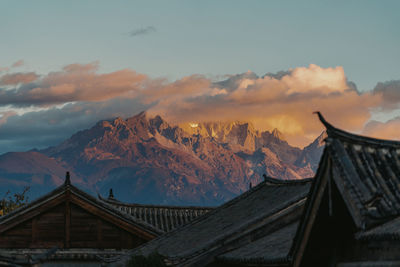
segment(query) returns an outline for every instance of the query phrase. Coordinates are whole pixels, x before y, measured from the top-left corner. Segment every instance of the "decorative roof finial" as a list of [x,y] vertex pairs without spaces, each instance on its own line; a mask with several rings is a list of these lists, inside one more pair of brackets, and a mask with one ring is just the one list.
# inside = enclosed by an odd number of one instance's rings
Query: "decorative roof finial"
[[267,178],[266,174],[263,174],[264,181],[268,180],[267,179]]
[[63,184],[68,185],[72,184],[71,183],[70,178],[70,173],[68,170],[66,173],[65,183]]
[[108,199],[114,199],[113,191],[112,188],[110,188],[109,193]]
[[330,124],[330,123],[325,120],[325,119],[319,111],[315,111],[314,113],[313,111],[313,114],[317,114],[321,122],[326,128],[328,130],[333,130],[336,128]]

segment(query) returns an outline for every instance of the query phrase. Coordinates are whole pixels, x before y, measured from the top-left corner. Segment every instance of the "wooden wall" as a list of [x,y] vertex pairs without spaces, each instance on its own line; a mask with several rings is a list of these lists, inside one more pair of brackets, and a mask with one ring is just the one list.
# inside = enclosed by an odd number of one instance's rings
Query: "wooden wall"
[[64,202],[35,216],[27,221],[22,222],[0,234],[0,248],[51,248],[56,246],[60,248],[113,248],[117,249],[128,248],[134,248],[148,241],[121,228],[81,208],[77,205],[68,202]]

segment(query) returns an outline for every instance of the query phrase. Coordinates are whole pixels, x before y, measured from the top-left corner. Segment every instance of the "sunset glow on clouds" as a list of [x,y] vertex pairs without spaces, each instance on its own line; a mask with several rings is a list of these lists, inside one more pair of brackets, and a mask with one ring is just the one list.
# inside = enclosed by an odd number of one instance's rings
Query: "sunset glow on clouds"
[[[349,82],[342,67],[325,68],[312,64],[307,67],[299,67],[280,73],[280,75],[270,74],[260,77],[250,72],[231,76],[220,82],[201,75],[193,75],[171,82],[162,78],[154,79],[130,69],[125,69],[107,73],[98,73],[98,63],[70,64],[58,71],[51,72],[46,75],[39,75],[33,72],[23,73],[3,73],[0,77],[0,107],[7,111],[0,112],[0,138],[18,136],[16,129],[23,132],[25,128],[38,135],[44,132],[49,136],[54,130],[54,138],[64,128],[72,129],[87,128],[97,121],[118,116],[128,117],[147,109],[150,115],[159,114],[175,124],[206,121],[251,121],[258,129],[267,130],[278,128],[292,145],[305,146],[318,136],[324,128],[312,112],[320,111],[332,124],[349,131],[365,133],[371,136],[395,139],[399,139],[400,119],[396,118],[386,123],[370,121],[373,112],[396,110],[400,101],[400,82],[396,81],[379,83],[374,90],[361,93]],[[14,111],[28,107],[35,107],[42,110],[28,112],[19,115]],[[36,130],[33,124],[38,125]]]

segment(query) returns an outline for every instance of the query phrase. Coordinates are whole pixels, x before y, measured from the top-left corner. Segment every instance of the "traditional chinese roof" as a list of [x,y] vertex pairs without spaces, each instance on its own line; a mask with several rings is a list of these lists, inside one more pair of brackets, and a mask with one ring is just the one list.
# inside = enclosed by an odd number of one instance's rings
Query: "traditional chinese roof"
[[145,244],[134,251],[132,255],[147,255],[156,252],[166,257],[169,264],[175,265],[196,266],[206,265],[214,257],[236,248],[243,246],[261,239],[268,235],[272,240],[276,240],[273,234],[284,226],[292,223],[299,219],[301,212],[301,208],[305,202],[306,196],[310,188],[310,179],[300,180],[289,182],[281,182],[277,179],[267,178],[266,180],[248,191],[192,222]]
[[350,211],[357,226],[362,229],[366,229],[372,226],[383,222],[400,215],[400,142],[395,141],[383,140],[361,136],[349,133],[334,127],[325,120],[322,115],[318,113],[320,120],[326,127],[328,136],[326,147],[326,152],[328,153],[332,163],[333,177]]
[[290,250],[298,225],[298,221],[287,225],[257,240],[237,249],[228,252],[219,256],[217,259],[223,262],[230,263],[250,264],[253,266],[262,265],[262,266],[278,264],[289,263],[289,258],[288,258]]
[[140,229],[140,235],[149,240],[163,233],[162,231],[150,224],[144,221],[138,219],[128,214],[117,209],[113,206],[92,196],[72,185],[69,176],[69,172],[67,174],[65,183],[47,194],[30,203],[19,208],[0,218],[0,233],[4,232],[22,222],[30,219],[47,209],[64,201],[67,199],[80,206],[85,206],[89,205],[87,208],[93,210],[90,212],[98,212],[100,216],[105,216],[104,218],[109,221],[115,221],[120,227],[124,227],[126,231],[136,231],[133,229]]
[[308,241],[308,239],[324,195],[327,194],[328,202],[332,202],[331,195],[332,185],[336,187],[350,215],[356,229],[355,238],[361,240],[372,238],[392,239],[398,235],[396,225],[400,226],[396,218],[400,216],[400,142],[396,141],[378,139],[354,134],[338,129],[327,122],[321,114],[317,112],[320,120],[326,128],[327,136],[325,140],[325,147],[305,208],[291,251],[291,257],[293,261],[293,266],[299,266]]
[[355,235],[358,240],[400,240],[400,217],[394,219],[380,225],[372,228],[366,231],[361,231],[357,233]]
[[168,232],[191,221],[204,214],[214,209],[214,207],[185,206],[177,206],[155,205],[133,204],[121,202],[115,199],[111,189],[109,199],[104,199],[99,195],[100,200],[127,214],[156,228],[161,232]]

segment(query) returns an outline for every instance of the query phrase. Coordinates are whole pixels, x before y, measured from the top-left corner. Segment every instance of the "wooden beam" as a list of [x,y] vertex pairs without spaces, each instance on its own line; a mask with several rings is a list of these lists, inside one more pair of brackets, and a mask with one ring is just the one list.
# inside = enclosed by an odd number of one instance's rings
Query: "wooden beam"
[[295,244],[296,247],[293,247],[295,250],[293,254],[293,261],[291,266],[295,267],[299,267],[301,264],[311,232],[312,229],[319,210],[324,193],[327,186],[328,180],[332,178],[332,172],[330,172],[332,165],[331,158],[321,159],[320,168],[324,168],[321,174],[317,173],[317,177],[313,179],[319,179],[314,182],[315,190],[312,186],[311,190],[314,190],[314,192],[310,192],[307,200],[311,204],[305,206],[304,216],[296,234],[295,241],[298,237],[298,244]]

